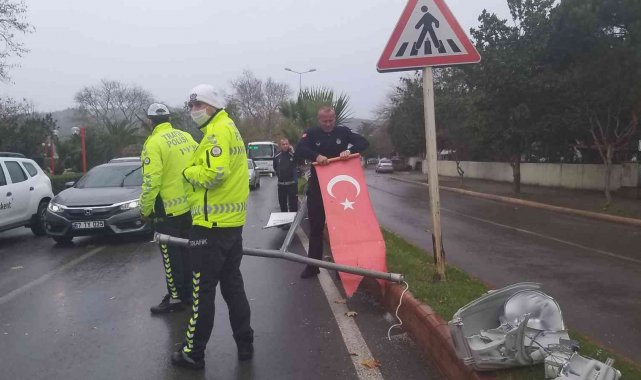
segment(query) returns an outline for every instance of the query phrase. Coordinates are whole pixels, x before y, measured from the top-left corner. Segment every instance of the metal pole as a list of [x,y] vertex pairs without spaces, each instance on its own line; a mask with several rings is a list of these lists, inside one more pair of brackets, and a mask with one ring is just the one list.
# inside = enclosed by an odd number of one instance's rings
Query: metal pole
[[54,150],[54,141],[51,135],[49,137],[49,145],[50,163],[51,176],[55,175],[55,169]]
[[285,252],[287,251],[292,240],[295,232],[302,222],[304,217],[306,213],[306,196],[298,203],[300,203],[297,213],[293,221],[282,245],[279,252]]
[[435,281],[445,281],[446,277],[440,218],[440,204],[439,185],[437,161],[437,147],[436,142],[435,119],[433,73],[431,67],[426,67],[423,71],[423,85],[425,124],[426,146],[426,156],[428,172],[428,183],[430,203],[430,209],[433,229],[432,236],[433,248],[436,271],[434,278]]
[[86,144],[85,146],[86,138],[86,127],[81,127],[80,129],[81,145],[82,163],[82,167],[83,173],[86,173],[87,169],[86,158]]
[[[381,279],[397,283],[403,283],[404,277],[402,274],[379,272],[356,267],[346,266],[302,256],[289,252],[271,250],[248,248],[243,249],[245,255],[252,256],[283,259],[286,260],[333,270],[369,277]],[[156,233],[155,238],[158,242],[162,244],[184,246],[188,246],[189,239],[179,238],[164,234]]]

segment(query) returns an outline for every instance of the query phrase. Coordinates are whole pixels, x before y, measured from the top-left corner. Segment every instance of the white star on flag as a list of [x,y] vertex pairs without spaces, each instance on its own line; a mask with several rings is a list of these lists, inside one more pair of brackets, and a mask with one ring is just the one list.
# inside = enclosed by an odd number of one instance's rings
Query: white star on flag
[[353,206],[355,202],[352,202],[347,199],[345,199],[345,201],[341,203],[340,204],[344,206],[344,210],[347,210],[349,208],[353,210],[354,210]]

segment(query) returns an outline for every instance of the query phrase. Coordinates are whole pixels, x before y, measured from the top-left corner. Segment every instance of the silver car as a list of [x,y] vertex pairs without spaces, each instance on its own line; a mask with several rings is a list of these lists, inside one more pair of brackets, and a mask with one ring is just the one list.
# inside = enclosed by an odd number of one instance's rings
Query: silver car
[[391,160],[383,159],[381,159],[377,165],[375,169],[376,173],[393,173],[394,171],[393,165]]
[[248,163],[249,177],[249,185],[250,189],[256,189],[260,188],[260,175],[253,160],[251,159],[247,159]]

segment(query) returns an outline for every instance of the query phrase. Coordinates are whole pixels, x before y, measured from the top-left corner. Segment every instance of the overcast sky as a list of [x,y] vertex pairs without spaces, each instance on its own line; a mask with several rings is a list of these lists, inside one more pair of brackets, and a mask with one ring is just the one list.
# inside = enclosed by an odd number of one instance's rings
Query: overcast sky
[[[252,70],[261,80],[269,77],[289,84],[294,92],[298,91],[298,75],[284,70],[286,66],[301,72],[315,67],[318,71],[303,75],[303,86],[326,86],[350,95],[353,117],[372,118],[375,108],[382,104],[402,73],[379,74],[376,70],[376,64],[405,5],[406,0],[331,0],[223,1],[201,0],[113,0],[100,2],[83,0],[28,0],[28,22],[35,26],[36,32],[20,38],[31,51],[22,58],[13,60],[21,66],[11,70],[12,83],[0,83],[0,95],[28,99],[34,103],[38,111],[53,111],[75,106],[73,96],[83,86],[98,84],[102,78],[138,85],[149,91],[159,100],[176,107],[185,101],[190,88],[200,83],[209,83],[229,93],[231,80],[241,75],[244,69]],[[478,26],[478,16],[484,8],[507,19],[508,14],[506,0],[446,0],[449,7],[469,36],[469,28]]]

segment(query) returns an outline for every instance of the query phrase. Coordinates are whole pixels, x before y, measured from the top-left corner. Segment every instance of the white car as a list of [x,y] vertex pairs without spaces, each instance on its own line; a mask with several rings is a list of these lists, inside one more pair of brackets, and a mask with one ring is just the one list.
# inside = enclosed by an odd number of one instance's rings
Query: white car
[[49,202],[53,197],[51,181],[43,171],[33,160],[25,158],[22,154],[0,152],[0,231],[24,226],[30,227],[34,234],[39,236],[45,234],[44,221],[44,215]]
[[260,188],[260,173],[259,173],[253,160],[252,159],[248,159],[249,181],[249,185],[250,189],[255,189],[253,190]]

